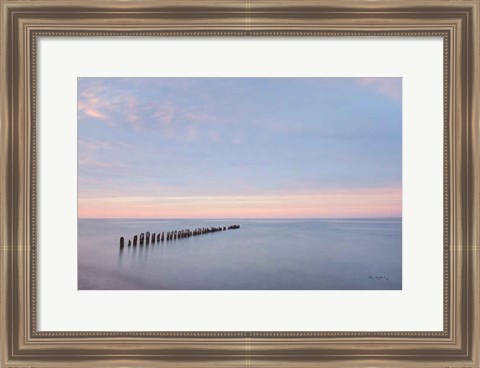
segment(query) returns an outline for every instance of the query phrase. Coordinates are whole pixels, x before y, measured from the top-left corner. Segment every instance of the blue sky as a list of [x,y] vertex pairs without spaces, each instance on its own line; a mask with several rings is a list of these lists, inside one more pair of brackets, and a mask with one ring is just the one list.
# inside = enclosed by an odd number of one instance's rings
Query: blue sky
[[274,217],[401,217],[401,187],[402,129],[401,78],[78,78],[78,145],[79,213],[81,217],[156,217],[163,218]]

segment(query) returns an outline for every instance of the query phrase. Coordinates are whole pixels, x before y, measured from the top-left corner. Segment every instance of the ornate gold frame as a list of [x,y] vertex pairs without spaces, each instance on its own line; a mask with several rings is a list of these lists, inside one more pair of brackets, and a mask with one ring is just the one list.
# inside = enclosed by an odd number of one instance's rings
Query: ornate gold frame
[[[480,323],[479,180],[479,100],[480,71],[479,0],[452,1],[432,0],[363,0],[353,1],[315,0],[231,0],[93,0],[0,0],[1,49],[0,226],[1,235],[0,268],[0,367],[70,367],[115,366],[210,367],[214,366],[265,367],[357,366],[362,367],[480,367]],[[160,36],[286,36],[290,37],[315,36],[441,36],[444,41],[444,110],[445,130],[444,155],[445,223],[444,330],[439,332],[213,332],[37,332],[36,315],[36,217],[36,151],[36,44],[38,37],[73,36],[99,36],[103,35]]]

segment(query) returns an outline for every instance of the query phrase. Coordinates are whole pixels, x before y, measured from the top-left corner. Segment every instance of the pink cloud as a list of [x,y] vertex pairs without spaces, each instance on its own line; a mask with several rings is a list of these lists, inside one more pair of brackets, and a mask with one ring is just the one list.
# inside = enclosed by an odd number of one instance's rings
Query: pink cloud
[[86,118],[93,118],[102,122],[110,126],[116,125],[109,119],[108,112],[110,108],[110,103],[105,99],[101,97],[102,89],[101,85],[96,87],[98,88],[93,88],[84,90],[80,93],[77,106],[78,112],[78,118],[79,122]]
[[358,83],[363,86],[369,86],[375,89],[377,92],[395,100],[401,100],[402,96],[402,84],[400,78],[358,78]]
[[[180,106],[172,101],[165,99],[156,102],[140,101],[137,96],[126,90],[113,94],[106,87],[102,81],[89,83],[88,87],[84,87],[79,91],[78,100],[78,119],[81,124],[87,118],[112,126],[125,124],[138,131],[161,131],[166,137],[191,141],[203,138],[217,140],[216,135],[212,138],[205,134],[200,134],[201,130],[195,130],[189,125],[207,122],[212,123],[216,121],[215,117],[209,113],[211,106],[204,105],[198,106]],[[173,81],[172,87],[178,88]],[[168,79],[165,84],[170,85]]]
[[106,116],[100,111],[95,107],[90,105],[90,106],[86,103],[82,101],[78,103],[78,108],[79,114],[85,115],[91,117],[102,120],[106,120]]
[[80,122],[87,117],[96,119],[110,126],[114,126],[119,117],[127,120],[135,129],[141,126],[139,122],[140,118],[140,105],[135,97],[125,93],[109,97],[105,95],[105,89],[102,83],[97,83],[87,88],[82,90],[78,97],[78,118]]

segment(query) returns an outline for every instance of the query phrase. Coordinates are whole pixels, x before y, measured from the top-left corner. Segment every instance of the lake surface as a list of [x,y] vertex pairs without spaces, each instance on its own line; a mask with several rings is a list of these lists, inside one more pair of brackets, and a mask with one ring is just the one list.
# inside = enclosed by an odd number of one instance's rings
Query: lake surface
[[[402,219],[325,220],[176,220],[80,219],[78,223],[78,289],[83,290],[266,290],[397,290],[402,288]],[[241,224],[241,229],[216,232],[167,242],[127,247],[128,240],[141,233],[188,229]],[[120,235],[125,237],[125,247],[120,251],[119,242]]]

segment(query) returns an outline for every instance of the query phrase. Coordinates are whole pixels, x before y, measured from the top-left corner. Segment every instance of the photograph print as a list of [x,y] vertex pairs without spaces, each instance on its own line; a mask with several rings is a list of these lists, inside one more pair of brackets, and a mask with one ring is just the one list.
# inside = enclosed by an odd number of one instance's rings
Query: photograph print
[[82,77],[77,80],[78,125],[77,129],[78,213],[78,290],[402,290],[402,78],[359,78],[112,78]]

